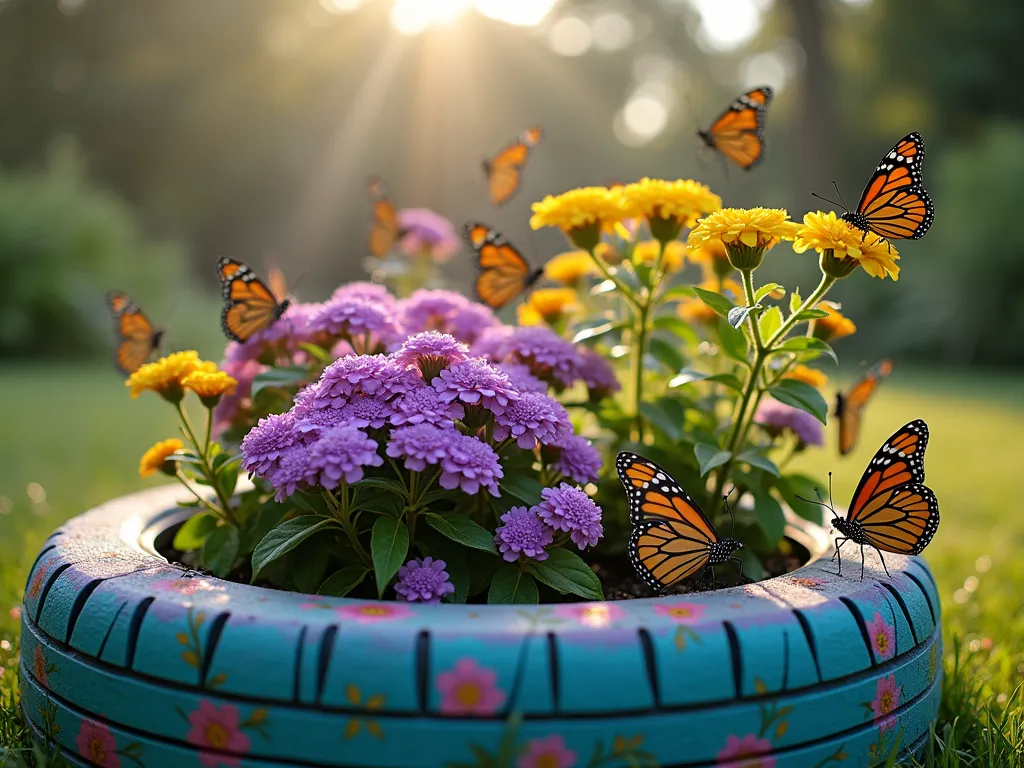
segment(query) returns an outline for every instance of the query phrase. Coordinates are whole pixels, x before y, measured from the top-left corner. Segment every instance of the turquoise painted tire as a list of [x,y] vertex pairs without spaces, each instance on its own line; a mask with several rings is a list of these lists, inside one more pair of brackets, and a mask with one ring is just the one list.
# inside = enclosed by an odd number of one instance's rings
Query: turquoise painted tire
[[[305,596],[235,584],[186,572],[154,554],[154,538],[189,513],[175,506],[181,490],[171,486],[117,499],[70,521],[49,538],[30,574],[22,615],[22,707],[37,736],[55,741],[72,765],[159,768],[165,766],[574,766],[655,765],[866,766],[882,761],[890,752],[920,749],[939,708],[941,645],[938,598],[930,572],[919,558],[886,557],[890,578],[872,557],[863,581],[856,566],[839,577],[826,556],[785,577],[708,594],[618,602],[519,607],[463,605],[420,606]],[[793,536],[825,536],[806,529]]]

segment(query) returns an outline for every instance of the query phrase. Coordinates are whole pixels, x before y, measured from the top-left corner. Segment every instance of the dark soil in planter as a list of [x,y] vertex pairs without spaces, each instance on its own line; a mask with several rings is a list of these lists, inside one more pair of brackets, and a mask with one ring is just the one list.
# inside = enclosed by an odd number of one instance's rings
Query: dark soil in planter
[[[602,583],[607,601],[628,600],[670,594],[688,594],[713,591],[741,584],[756,583],[752,578],[741,577],[734,562],[717,566],[714,581],[709,571],[700,578],[689,580],[668,591],[658,592],[643,582],[636,573],[624,552],[619,554],[606,553],[590,563]],[[773,553],[761,557],[761,563],[766,572],[765,578],[780,576],[798,569],[809,561],[811,555],[805,546],[787,537]],[[188,554],[175,549],[172,542],[183,521],[160,533],[154,543],[156,551],[172,563],[181,565],[204,574],[208,573],[190,563]],[[250,583],[252,573],[250,563],[246,562],[224,577],[229,581],[246,584]],[[369,587],[365,595],[355,591],[350,597],[371,599],[377,597]],[[470,598],[469,603],[484,603],[486,598],[485,593]],[[273,589],[273,585],[257,580],[256,585]]]

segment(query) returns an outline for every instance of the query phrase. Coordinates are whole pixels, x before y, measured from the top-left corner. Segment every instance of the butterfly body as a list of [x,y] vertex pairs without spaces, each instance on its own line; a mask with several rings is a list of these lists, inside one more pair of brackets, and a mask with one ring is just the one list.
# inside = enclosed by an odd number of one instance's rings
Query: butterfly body
[[856,490],[845,518],[835,513],[831,524],[842,535],[837,539],[835,557],[839,558],[839,569],[841,574],[841,547],[849,540],[861,547],[863,578],[865,545],[874,549],[881,555],[882,551],[907,555],[918,555],[931,541],[939,525],[939,507],[933,491],[924,484],[924,455],[929,438],[928,426],[920,419],[905,425],[886,441],[871,460]]
[[520,295],[529,291],[543,275],[544,268],[533,268],[505,237],[484,224],[470,223],[465,226],[466,237],[475,252],[479,271],[476,283],[476,293],[480,300],[494,309],[500,309]]
[[743,547],[742,543],[732,538],[719,538],[717,531],[694,500],[668,473],[652,462],[635,454],[623,452],[617,456],[616,467],[620,481],[626,489],[633,528],[628,547],[630,561],[644,582],[656,590],[667,590],[684,580],[707,569],[731,560],[739,560],[732,554]]
[[278,300],[274,293],[256,274],[249,266],[239,261],[223,257],[217,261],[217,271],[222,287],[222,293],[225,304],[222,313],[222,328],[227,338],[240,343],[244,342],[254,334],[278,321],[291,304],[289,299]]
[[709,129],[698,131],[698,135],[706,146],[721,153],[726,158],[745,170],[749,170],[757,165],[763,158],[766,147],[764,132],[767,109],[773,95],[772,89],[766,85],[754,89],[738,97],[715,121]]
[[841,218],[865,233],[871,232],[886,239],[918,239],[924,236],[934,220],[934,206],[923,184],[924,141],[920,134],[912,132],[900,140],[881,160],[867,182],[856,210],[844,213]]
[[890,375],[893,366],[891,360],[886,359],[880,362],[867,371],[861,379],[845,394],[838,391],[836,398],[835,414],[839,422],[839,455],[846,455],[853,450],[859,438],[862,421],[863,412],[868,402],[883,379]]
[[487,178],[490,197],[494,206],[501,206],[506,202],[518,191],[522,171],[530,152],[542,139],[543,133],[539,127],[532,127],[522,132],[514,142],[504,148],[495,157],[482,161],[482,167]]
[[114,358],[116,367],[126,375],[132,374],[148,360],[153,351],[159,348],[164,332],[154,327],[148,318],[127,294],[120,292],[113,292],[107,295],[107,303],[114,317],[115,325],[115,333],[118,343]]

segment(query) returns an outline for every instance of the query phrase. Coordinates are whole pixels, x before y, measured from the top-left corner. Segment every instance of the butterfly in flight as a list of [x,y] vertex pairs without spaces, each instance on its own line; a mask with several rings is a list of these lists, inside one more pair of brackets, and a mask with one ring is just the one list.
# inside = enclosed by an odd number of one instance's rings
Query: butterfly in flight
[[118,344],[115,354],[115,365],[126,375],[132,374],[145,363],[153,352],[158,349],[164,332],[155,328],[147,317],[127,294],[120,292],[111,292],[107,297],[107,303],[113,315],[115,324],[115,333]]
[[480,300],[494,309],[500,309],[521,294],[529,290],[543,275],[544,268],[532,268],[522,255],[500,234],[483,224],[471,223],[465,226],[465,234],[476,255],[479,272],[476,282],[476,292]]
[[698,135],[709,148],[719,151],[723,156],[745,170],[749,170],[759,163],[763,158],[766,147],[764,132],[767,108],[773,94],[772,89],[766,85],[754,89],[740,96],[719,116],[707,131],[698,131]]
[[254,334],[268,327],[278,320],[291,303],[288,299],[279,300],[272,291],[255,273],[249,266],[237,260],[221,257],[217,263],[217,273],[220,280],[225,303],[222,314],[222,329],[228,338],[237,342],[244,342]]
[[496,206],[501,206],[511,198],[519,188],[521,173],[531,149],[537,145],[543,136],[542,130],[536,126],[522,132],[513,143],[501,150],[495,157],[483,161],[483,168],[487,178],[491,201]]
[[861,379],[846,393],[838,392],[836,396],[835,414],[839,421],[839,455],[847,455],[853,450],[859,438],[861,428],[863,411],[867,403],[883,379],[890,375],[893,366],[891,360],[886,359],[880,362],[867,371]]
[[390,199],[380,179],[374,178],[369,181],[368,189],[372,203],[372,223],[369,240],[369,249],[371,254],[378,258],[383,258],[389,254],[397,241],[404,233],[400,225],[397,210],[394,204]]
[[288,290],[287,281],[282,271],[272,261],[267,270],[267,284],[275,299],[279,302],[283,302],[288,296]]
[[923,139],[919,133],[912,132],[900,140],[881,160],[866,184],[856,211],[847,210],[841,218],[865,232],[869,231],[887,239],[919,239],[927,232],[934,219],[934,206],[923,185],[923,161],[925,150]]
[[618,476],[627,493],[632,531],[628,547],[629,558],[640,577],[655,590],[667,590],[687,578],[710,568],[714,579],[714,566],[730,560],[741,562],[732,553],[744,546],[732,537],[720,539],[714,527],[694,500],[669,474],[652,462],[633,453],[620,452],[615,460]]
[[842,536],[837,537],[835,557],[839,558],[839,571],[841,576],[841,547],[849,540],[860,546],[862,558],[861,578],[864,573],[864,547],[869,546],[877,551],[888,574],[881,551],[907,555],[918,555],[930,542],[939,525],[939,506],[933,491],[925,485],[924,456],[929,437],[928,427],[923,420],[914,420],[902,427],[884,443],[871,460],[854,494],[845,518],[839,516],[830,504],[826,505],[833,513],[832,525]]

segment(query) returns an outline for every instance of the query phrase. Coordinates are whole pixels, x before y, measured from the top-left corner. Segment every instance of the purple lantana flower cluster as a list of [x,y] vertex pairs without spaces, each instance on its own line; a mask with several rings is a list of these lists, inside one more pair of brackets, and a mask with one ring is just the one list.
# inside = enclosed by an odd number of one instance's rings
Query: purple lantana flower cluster
[[583,490],[562,482],[557,488],[547,488],[542,491],[541,503],[529,508],[523,506],[513,507],[501,517],[501,525],[496,529],[495,542],[502,557],[509,562],[515,562],[524,557],[538,561],[548,559],[547,547],[556,544],[556,538],[568,538],[582,551],[597,544],[603,535],[602,510]]

